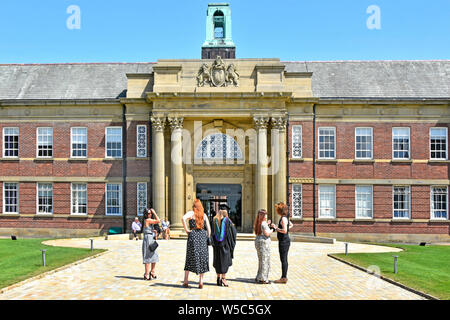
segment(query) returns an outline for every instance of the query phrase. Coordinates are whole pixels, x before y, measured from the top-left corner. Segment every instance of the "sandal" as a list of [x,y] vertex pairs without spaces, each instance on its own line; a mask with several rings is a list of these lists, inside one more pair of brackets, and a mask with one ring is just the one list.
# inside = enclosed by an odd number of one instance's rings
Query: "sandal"
[[186,288],[190,287],[189,286],[188,283],[183,283],[183,287]]
[[222,278],[221,283],[222,286],[224,287],[228,287],[230,286],[226,283],[226,279],[224,278]]
[[156,279],[158,277],[153,273],[150,274],[150,275],[152,279]]
[[150,277],[146,277],[149,275],[145,274],[144,275],[144,280],[151,280]]

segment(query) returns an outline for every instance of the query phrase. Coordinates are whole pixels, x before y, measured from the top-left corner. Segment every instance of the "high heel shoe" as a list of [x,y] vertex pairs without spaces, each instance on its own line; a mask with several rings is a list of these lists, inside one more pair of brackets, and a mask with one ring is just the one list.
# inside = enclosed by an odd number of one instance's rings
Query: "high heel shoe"
[[154,273],[150,273],[150,275],[152,279],[156,279],[157,277]]
[[148,278],[146,274],[145,274],[144,275],[144,280],[151,280],[149,276]]
[[217,277],[217,286],[221,286],[222,285],[221,278],[219,277]]
[[190,287],[189,286],[188,283],[183,283],[183,287],[186,288]]
[[221,285],[224,287],[228,287],[230,286],[226,283],[226,279],[222,278],[221,281]]
[[203,288],[203,284],[201,284],[203,283],[199,284],[199,289],[202,289]]

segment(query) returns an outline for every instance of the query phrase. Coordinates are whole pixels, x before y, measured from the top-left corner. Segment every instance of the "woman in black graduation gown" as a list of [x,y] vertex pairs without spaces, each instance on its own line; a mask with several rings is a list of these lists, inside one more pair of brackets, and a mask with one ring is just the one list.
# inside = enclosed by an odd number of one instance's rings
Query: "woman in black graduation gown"
[[236,230],[231,220],[229,219],[228,214],[229,207],[225,204],[221,204],[219,207],[220,210],[213,220],[212,233],[213,259],[213,265],[217,274],[217,285],[228,287],[226,279],[226,274],[229,268],[232,264],[233,255],[236,242]]

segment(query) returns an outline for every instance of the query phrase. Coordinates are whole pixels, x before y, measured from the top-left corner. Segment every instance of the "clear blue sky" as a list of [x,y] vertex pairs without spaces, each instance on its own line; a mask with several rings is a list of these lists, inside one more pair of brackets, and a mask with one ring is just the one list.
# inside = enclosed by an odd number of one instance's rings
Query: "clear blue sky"
[[[282,61],[303,60],[373,60],[424,59],[450,59],[450,0],[276,0],[230,0],[233,24],[233,39],[236,44],[238,58],[280,57]],[[201,46],[205,38],[205,19],[207,3],[220,1],[188,0],[69,0],[0,0],[0,63],[114,62],[153,62],[159,59],[179,58],[200,59]],[[70,5],[78,5],[81,10],[81,30],[70,30],[65,26],[70,14],[65,12]],[[381,11],[381,30],[369,30],[365,24],[370,15],[365,12],[370,5],[377,5]]]

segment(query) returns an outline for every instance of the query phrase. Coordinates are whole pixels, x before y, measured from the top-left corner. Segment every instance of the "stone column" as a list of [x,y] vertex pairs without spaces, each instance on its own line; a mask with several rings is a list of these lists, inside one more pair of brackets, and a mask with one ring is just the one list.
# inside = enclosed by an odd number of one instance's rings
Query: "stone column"
[[[274,167],[273,178],[274,178],[274,196],[273,198],[275,203],[282,202],[286,203],[287,200],[286,179],[286,118],[282,117],[274,117],[271,119],[272,125],[272,133],[275,138],[272,142],[277,144],[276,148],[271,149],[276,151],[272,153],[272,167]],[[277,164],[274,166],[274,162]]]
[[169,117],[168,120],[170,124],[172,132],[171,139],[171,196],[170,194],[171,208],[170,220],[173,229],[183,229],[181,220],[184,213],[184,198],[185,200],[184,189],[183,164],[182,143],[182,138],[183,118],[179,117]]
[[257,134],[257,159],[255,177],[255,209],[256,213],[259,209],[265,209],[269,212],[268,203],[268,184],[267,179],[268,171],[267,164],[268,166],[267,149],[267,128],[269,117],[259,116],[254,117],[254,123]]
[[165,156],[164,137],[164,129],[166,118],[157,116],[151,116],[152,128],[152,180],[153,208],[161,219],[165,216],[165,161],[164,154]]

